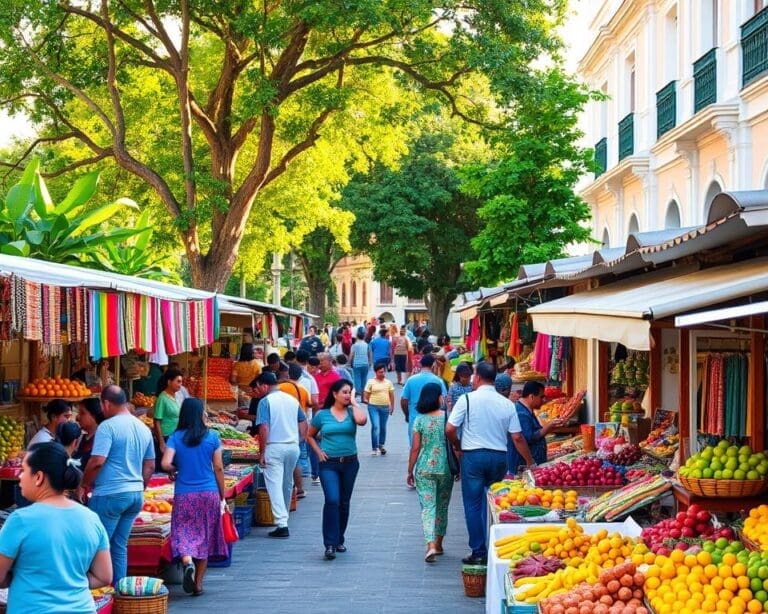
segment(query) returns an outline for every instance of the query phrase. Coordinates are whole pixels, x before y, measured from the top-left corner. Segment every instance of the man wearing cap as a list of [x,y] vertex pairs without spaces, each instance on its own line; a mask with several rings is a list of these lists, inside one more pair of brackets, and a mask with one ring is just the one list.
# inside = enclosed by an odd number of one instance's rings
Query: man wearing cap
[[[511,435],[513,443],[528,465],[533,465],[534,461],[523,436],[513,402],[497,393],[494,387],[496,372],[494,365],[488,362],[479,362],[476,367],[473,392],[463,395],[456,401],[446,425],[446,435],[461,460],[461,478],[463,503],[471,554],[462,560],[466,564],[484,564],[487,559],[487,514],[486,491],[491,484],[504,478],[507,466],[507,443]],[[458,428],[462,428],[460,441],[458,437]]]
[[438,383],[441,387],[443,398],[447,396],[446,388],[443,379],[432,373],[432,368],[435,362],[435,357],[431,354],[427,354],[421,358],[421,370],[407,380],[403,388],[400,402],[402,410],[408,423],[408,430],[409,444],[412,439],[413,424],[418,414],[416,407],[423,388],[427,383]]
[[302,410],[297,399],[279,389],[277,379],[273,373],[264,370],[256,379],[254,387],[260,398],[257,408],[255,424],[258,428],[261,453],[260,466],[263,471],[272,512],[277,528],[267,534],[271,538],[289,538],[288,524],[289,508],[294,484],[293,475],[300,453],[299,441],[306,438],[307,426],[306,416]]
[[[529,381],[524,384],[520,399],[515,404],[518,419],[521,428],[521,432],[527,443],[535,464],[541,464],[547,462],[547,449],[545,437],[553,430],[563,425],[563,421],[558,418],[542,426],[534,412],[542,406],[545,387],[541,382]],[[519,467],[525,463],[517,449],[513,446],[508,446],[508,472],[512,474],[517,473]]]

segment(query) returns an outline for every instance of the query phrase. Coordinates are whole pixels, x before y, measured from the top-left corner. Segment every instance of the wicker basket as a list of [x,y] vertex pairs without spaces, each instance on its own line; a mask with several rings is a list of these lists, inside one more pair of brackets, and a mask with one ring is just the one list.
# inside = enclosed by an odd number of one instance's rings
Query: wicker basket
[[167,614],[168,606],[168,598],[169,594],[166,590],[164,594],[149,596],[131,596],[115,594],[114,601],[113,614]]
[[694,495],[705,497],[724,497],[728,498],[747,497],[755,496],[765,491],[768,486],[768,481],[764,479],[760,480],[734,480],[700,479],[684,476],[678,474],[678,479],[683,487]]
[[465,565],[462,569],[462,576],[465,595],[468,597],[484,597],[487,573],[487,568],[484,566],[469,566]]

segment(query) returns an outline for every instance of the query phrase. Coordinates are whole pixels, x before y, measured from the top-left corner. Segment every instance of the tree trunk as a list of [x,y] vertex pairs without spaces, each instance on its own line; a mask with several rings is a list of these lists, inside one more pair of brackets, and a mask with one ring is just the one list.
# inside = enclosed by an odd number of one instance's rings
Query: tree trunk
[[442,296],[435,296],[430,294],[426,302],[429,315],[429,328],[431,333],[439,336],[447,333],[447,319],[454,298]]
[[316,276],[308,275],[305,270],[305,279],[307,284],[309,295],[309,301],[308,312],[317,315],[315,323],[321,325],[325,322],[326,300],[326,284],[324,280]]

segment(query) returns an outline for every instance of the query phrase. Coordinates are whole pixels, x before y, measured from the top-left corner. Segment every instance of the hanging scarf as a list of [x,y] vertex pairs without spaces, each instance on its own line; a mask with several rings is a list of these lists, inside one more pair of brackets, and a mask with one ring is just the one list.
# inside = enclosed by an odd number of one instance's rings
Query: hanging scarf
[[511,316],[509,345],[507,353],[508,356],[514,358],[515,360],[519,360],[522,350],[519,335],[519,325],[517,312],[513,312]]
[[9,341],[13,338],[12,329],[12,281],[8,278],[0,278],[0,341]]
[[23,333],[25,338],[29,340],[42,341],[41,285],[35,282],[24,281],[24,290],[26,303],[24,317],[24,328]]
[[548,374],[551,360],[551,354],[549,348],[549,335],[542,333],[537,333],[534,349],[534,355],[531,361],[531,368],[535,371]]
[[42,344],[41,351],[43,356],[50,357],[61,357],[63,350],[61,332],[62,302],[62,289],[57,286],[42,285],[42,317],[43,321],[42,332]]
[[25,322],[26,290],[26,286],[23,280],[13,275],[11,277],[11,312],[12,319],[11,330],[12,334],[17,335],[22,334],[24,330]]

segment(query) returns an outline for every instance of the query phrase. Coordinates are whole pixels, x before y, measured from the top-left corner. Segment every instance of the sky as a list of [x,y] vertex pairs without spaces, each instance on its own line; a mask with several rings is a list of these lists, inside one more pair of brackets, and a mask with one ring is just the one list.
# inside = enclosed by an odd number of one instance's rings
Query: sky
[[[565,54],[567,70],[575,72],[579,61],[585,53],[590,41],[590,37],[585,35],[588,31],[590,20],[602,3],[595,0],[571,0],[571,16],[561,32],[569,51]],[[34,129],[25,116],[21,115],[11,117],[5,112],[0,109],[0,147],[8,146],[15,137],[27,138],[34,135]]]

